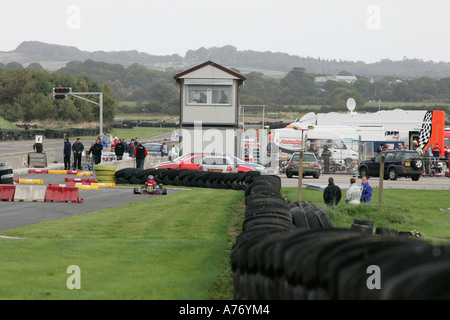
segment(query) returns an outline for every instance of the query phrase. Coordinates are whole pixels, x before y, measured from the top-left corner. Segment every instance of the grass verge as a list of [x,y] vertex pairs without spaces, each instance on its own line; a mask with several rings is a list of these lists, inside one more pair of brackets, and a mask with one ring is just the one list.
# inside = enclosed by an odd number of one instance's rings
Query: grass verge
[[[356,217],[374,220],[375,226],[397,229],[399,231],[416,231],[427,237],[445,239],[450,239],[450,211],[441,211],[440,208],[446,208],[450,207],[449,202],[450,191],[432,190],[385,189],[383,192],[383,202],[380,206],[378,203],[378,191],[373,191],[372,204],[351,205],[345,204],[345,191],[342,192],[342,198],[338,206],[331,208],[327,208],[327,212],[334,226],[349,228]],[[317,206],[325,206],[323,199],[323,192],[309,189],[303,189],[302,201],[313,201]],[[287,199],[294,201],[298,199],[297,188],[283,188],[283,192]]]

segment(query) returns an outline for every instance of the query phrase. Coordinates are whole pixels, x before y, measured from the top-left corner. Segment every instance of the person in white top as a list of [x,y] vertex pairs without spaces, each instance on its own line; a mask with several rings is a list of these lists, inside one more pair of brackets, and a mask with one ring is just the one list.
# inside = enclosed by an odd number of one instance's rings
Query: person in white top
[[171,151],[171,160],[175,159],[179,157],[179,150],[176,144],[177,143],[174,143],[172,148]]
[[347,190],[345,199],[346,203],[351,204],[360,204],[361,194],[361,188],[357,185],[356,184],[356,180],[355,178],[351,178],[350,181],[351,184],[348,190]]

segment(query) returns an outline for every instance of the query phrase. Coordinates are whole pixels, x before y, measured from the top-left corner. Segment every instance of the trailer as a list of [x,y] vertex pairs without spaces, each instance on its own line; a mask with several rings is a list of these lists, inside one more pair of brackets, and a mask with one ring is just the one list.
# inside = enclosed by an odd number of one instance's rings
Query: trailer
[[384,142],[389,142],[392,146],[397,142],[402,142],[411,149],[415,144],[422,149],[433,147],[438,143],[442,151],[441,157],[444,153],[445,125],[445,115],[444,111],[438,110],[429,111],[425,110],[409,110],[395,109],[393,110],[384,110],[373,113],[357,113],[351,111],[347,113],[309,113],[291,123],[289,127],[297,127],[308,128],[316,130],[331,130],[340,133],[346,139],[359,139],[360,136],[362,142],[372,142],[380,144]]

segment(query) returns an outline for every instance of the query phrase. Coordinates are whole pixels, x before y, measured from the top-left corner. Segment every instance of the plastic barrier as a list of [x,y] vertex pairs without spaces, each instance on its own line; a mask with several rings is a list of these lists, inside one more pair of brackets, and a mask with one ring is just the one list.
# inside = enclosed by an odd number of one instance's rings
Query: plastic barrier
[[68,174],[72,174],[76,175],[79,171],[73,170],[67,170],[66,174],[67,173]]
[[30,169],[29,168],[28,173],[43,173],[47,174],[49,173],[48,170],[40,169]]
[[93,172],[85,171],[80,171],[75,174],[78,176],[93,176]]
[[14,185],[0,185],[0,200],[3,201],[14,201],[15,187]]
[[80,182],[93,183],[97,183],[97,180],[96,179],[84,178],[65,178],[65,182]]
[[89,185],[87,186],[91,185],[91,183],[85,182],[68,182],[67,185],[68,186],[84,185]]
[[48,173],[51,174],[66,174],[67,172],[67,170],[48,170]]
[[92,184],[88,184],[88,185],[80,183],[75,183],[74,187],[75,186],[77,188],[85,190],[98,190],[98,185],[94,183]]
[[49,184],[47,188],[47,194],[45,200],[47,202],[66,202],[77,203],[81,203],[85,200],[83,198],[79,199],[79,190],[77,187],[57,185],[53,184]]
[[111,188],[115,188],[115,183],[97,183],[98,187],[101,188],[105,188],[109,187]]
[[46,197],[46,193],[47,187],[45,186],[35,186],[19,185],[15,185],[14,201],[33,202],[44,202]]
[[33,184],[43,184],[43,180],[41,179],[14,179],[14,183],[18,183]]

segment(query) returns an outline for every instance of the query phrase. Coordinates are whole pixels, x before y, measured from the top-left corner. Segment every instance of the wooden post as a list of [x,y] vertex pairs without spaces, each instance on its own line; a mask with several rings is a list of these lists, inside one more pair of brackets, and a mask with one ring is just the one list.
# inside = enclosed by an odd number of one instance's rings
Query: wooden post
[[303,149],[301,149],[300,152],[299,158],[298,177],[298,201],[302,201],[302,187],[303,169]]
[[358,160],[357,167],[358,169],[361,162],[361,154],[362,148],[361,143],[362,143],[361,139],[361,135],[359,135],[358,144]]
[[382,193],[383,189],[384,173],[384,167],[385,157],[383,156],[381,156],[380,163],[379,181],[379,196],[378,203],[381,204],[382,204]]

